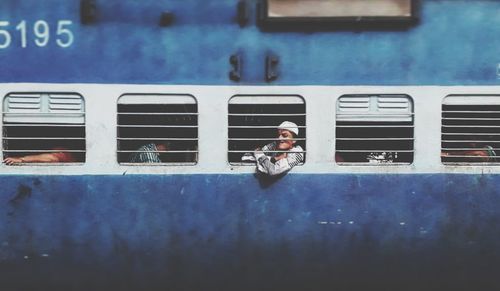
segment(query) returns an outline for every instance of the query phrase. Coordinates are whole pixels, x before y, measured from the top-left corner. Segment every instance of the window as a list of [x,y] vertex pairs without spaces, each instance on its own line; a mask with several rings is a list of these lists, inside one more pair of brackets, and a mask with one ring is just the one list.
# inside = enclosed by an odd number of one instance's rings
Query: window
[[3,107],[3,158],[20,159],[15,163],[84,163],[86,145],[85,140],[85,109],[83,97],[77,94],[71,93],[11,93],[4,98]]
[[231,165],[253,165],[255,161],[244,158],[245,153],[253,153],[256,148],[261,148],[265,145],[272,143],[278,140],[277,127],[285,121],[294,122],[298,126],[299,133],[295,138],[295,146],[299,146],[304,150],[300,151],[305,154],[305,138],[306,134],[305,119],[305,104],[302,97],[296,96],[236,96],[232,98],[229,103],[229,126],[228,159]]
[[149,164],[192,165],[197,163],[198,155],[198,111],[196,99],[189,95],[170,95],[166,94],[156,95],[144,95],[128,94],[120,97],[118,101],[118,126],[117,133],[118,163],[134,165],[143,164]]
[[416,21],[416,14],[417,0],[304,0],[264,0],[260,14],[261,21],[264,25],[283,24],[316,24],[320,27],[324,27],[325,24],[346,23],[359,24],[364,22],[375,23],[373,22],[410,23]]
[[414,151],[414,123],[413,106],[411,98],[406,95],[345,95],[339,98],[336,108],[336,162],[340,164],[385,165],[409,164],[413,162]]
[[497,153],[500,149],[500,96],[449,96],[444,99],[442,106],[442,144],[441,161],[445,164],[458,164],[499,163]]

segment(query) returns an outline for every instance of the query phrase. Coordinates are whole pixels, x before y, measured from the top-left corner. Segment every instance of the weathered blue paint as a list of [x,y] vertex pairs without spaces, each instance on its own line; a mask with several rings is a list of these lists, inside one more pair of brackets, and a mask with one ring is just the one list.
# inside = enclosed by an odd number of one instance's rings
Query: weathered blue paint
[[[422,0],[420,23],[405,31],[345,31],[306,33],[300,32],[261,32],[255,24],[255,0],[250,1],[252,22],[247,26],[240,29],[235,20],[237,0],[189,0],[163,1],[153,0],[131,1],[115,0],[97,1],[99,13],[98,23],[86,26],[80,24],[79,0],[2,0],[0,4],[0,21],[10,21],[13,43],[9,48],[0,50],[0,82],[115,83],[200,84],[235,84],[228,79],[230,54],[241,52],[243,63],[243,79],[239,84],[264,84],[264,61],[266,53],[271,52],[280,57],[279,78],[272,84],[369,85],[487,85],[500,84],[498,69],[500,61],[500,0]],[[54,40],[59,19],[72,19],[75,42],[71,48],[63,49],[57,46]],[[39,19],[47,20],[52,27],[50,44],[42,49],[33,44],[32,24]],[[20,48],[20,37],[14,26],[26,19],[29,26],[28,48]],[[163,28],[158,25],[161,12],[166,10],[173,11],[176,20],[172,26]]]
[[498,175],[341,175],[307,175],[291,173],[273,184],[261,184],[253,175],[165,175],[143,176],[1,176],[0,209],[0,280],[4,290],[366,290],[498,290],[500,283],[497,278],[500,267],[500,195]]

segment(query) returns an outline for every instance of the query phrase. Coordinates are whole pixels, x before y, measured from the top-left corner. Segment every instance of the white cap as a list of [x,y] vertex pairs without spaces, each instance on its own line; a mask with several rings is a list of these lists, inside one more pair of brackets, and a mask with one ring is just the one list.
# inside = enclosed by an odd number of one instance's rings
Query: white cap
[[278,129],[287,130],[293,133],[294,133],[297,137],[299,133],[299,129],[298,127],[295,123],[288,121],[283,121],[278,127]]

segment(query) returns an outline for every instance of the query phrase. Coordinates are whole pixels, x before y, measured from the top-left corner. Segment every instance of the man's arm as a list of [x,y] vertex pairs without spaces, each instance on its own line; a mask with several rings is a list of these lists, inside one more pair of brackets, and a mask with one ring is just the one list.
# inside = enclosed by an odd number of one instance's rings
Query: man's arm
[[303,153],[291,152],[287,153],[287,157],[279,160],[274,163],[272,163],[269,157],[265,155],[259,155],[258,159],[256,154],[257,162],[257,166],[258,170],[269,175],[273,176],[281,174],[290,170],[295,166],[299,164],[303,161]]
[[8,165],[10,165],[18,163],[49,163],[66,162],[66,161],[61,153],[42,153],[44,154],[29,155],[21,157],[9,157],[5,159],[4,158],[4,163]]
[[262,147],[263,148],[258,148],[252,153],[246,153],[241,157],[241,161],[245,161],[256,162],[258,158],[266,154],[266,152],[273,151],[276,147],[276,145],[274,141],[273,143],[267,144]]

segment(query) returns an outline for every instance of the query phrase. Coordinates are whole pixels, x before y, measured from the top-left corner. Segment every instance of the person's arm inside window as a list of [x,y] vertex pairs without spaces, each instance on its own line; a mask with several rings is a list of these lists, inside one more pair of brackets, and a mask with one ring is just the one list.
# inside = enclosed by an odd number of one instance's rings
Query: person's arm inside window
[[37,154],[21,156],[22,157],[8,157],[4,159],[4,163],[8,165],[12,165],[20,163],[63,163],[76,162],[74,157],[71,153],[63,151],[57,152]]

